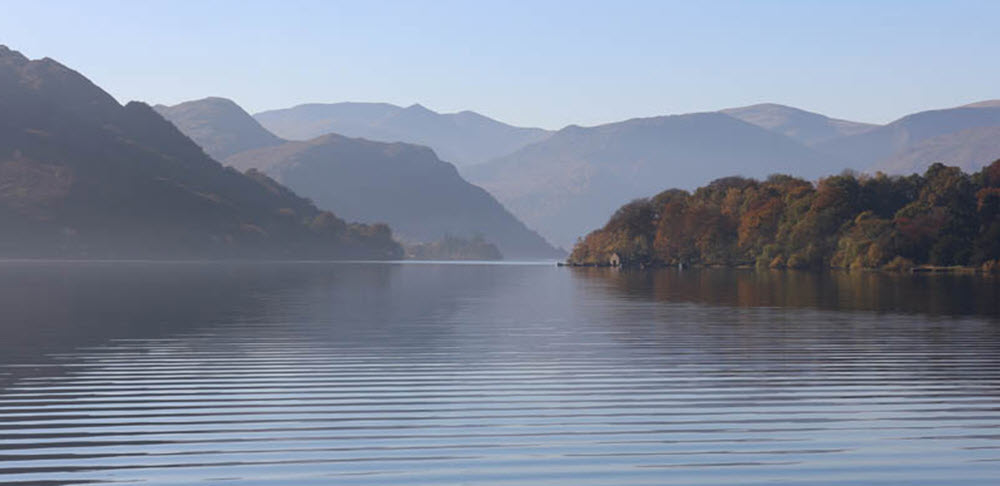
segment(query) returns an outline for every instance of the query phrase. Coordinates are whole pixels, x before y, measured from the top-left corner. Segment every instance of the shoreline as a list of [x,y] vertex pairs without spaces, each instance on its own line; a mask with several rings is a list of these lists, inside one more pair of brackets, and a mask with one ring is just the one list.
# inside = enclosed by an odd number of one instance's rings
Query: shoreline
[[64,259],[42,258],[0,258],[0,265],[33,264],[123,264],[178,265],[277,265],[287,264],[292,265],[309,265],[320,264],[325,265],[352,264],[395,265],[407,264],[430,265],[522,265],[549,266],[557,262],[553,260],[412,260],[405,259],[399,260],[347,260],[271,259],[118,259]]
[[917,265],[907,269],[887,268],[860,268],[838,267],[806,268],[774,268],[766,267],[762,268],[751,264],[729,265],[716,265],[694,264],[677,265],[655,264],[621,265],[582,263],[563,261],[556,264],[560,267],[587,268],[612,268],[622,270],[699,269],[719,269],[785,271],[810,272],[837,271],[855,271],[890,274],[936,274],[961,275],[1000,276],[1000,272],[986,270],[979,266],[957,266]]

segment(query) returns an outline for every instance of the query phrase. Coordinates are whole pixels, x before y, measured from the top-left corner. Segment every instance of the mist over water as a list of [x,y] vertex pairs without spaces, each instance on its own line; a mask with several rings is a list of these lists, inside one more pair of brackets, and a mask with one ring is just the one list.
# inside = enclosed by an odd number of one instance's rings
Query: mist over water
[[461,264],[11,263],[0,263],[0,484],[486,484],[662,485],[666,484],[991,485],[1000,472],[1000,291],[995,280],[964,276],[896,276],[872,273],[757,272],[729,270],[623,272],[607,269]]

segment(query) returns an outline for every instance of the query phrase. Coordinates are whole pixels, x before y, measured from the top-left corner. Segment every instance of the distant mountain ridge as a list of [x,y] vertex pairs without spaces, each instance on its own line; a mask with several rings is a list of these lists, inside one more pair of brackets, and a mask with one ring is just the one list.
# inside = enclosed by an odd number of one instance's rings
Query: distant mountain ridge
[[[882,167],[883,163],[924,141],[939,136],[957,133],[969,129],[1000,126],[1000,107],[992,107],[988,105],[980,107],[963,106],[955,108],[926,111],[908,115],[891,123],[863,133],[822,142],[816,145],[816,149],[845,162],[849,168],[860,170]],[[990,159],[977,161],[963,160],[936,161],[953,165],[958,165],[972,169],[975,164],[981,167],[989,163]],[[923,168],[913,167],[918,171]]]
[[[254,148],[228,156],[224,162],[241,170],[256,169],[268,174],[320,205],[352,220],[388,223],[400,238],[410,243],[439,241],[446,237],[469,238],[481,236],[498,247],[507,258],[561,258],[564,254],[521,223],[486,191],[469,183],[460,176],[453,165],[440,160],[431,149],[413,144],[379,142],[333,134],[325,134],[306,141],[285,141],[268,133]],[[207,140],[238,139],[235,134],[254,120],[231,101],[225,100],[233,117],[216,117],[217,98],[183,103],[185,117],[178,123],[181,129],[197,127]],[[169,118],[180,111],[165,107],[162,111]]]
[[771,103],[766,103],[721,110],[721,112],[763,128],[783,134],[808,146],[834,139],[866,132],[879,127],[876,125],[830,118],[823,115],[783,105]]
[[243,175],[209,158],[202,149],[144,103],[132,102],[124,106],[83,76],[51,59],[33,60],[0,45],[0,226],[0,256],[11,257],[137,258],[396,258],[403,253],[386,226],[350,225],[329,212],[325,212],[258,172]]
[[933,163],[940,162],[961,167],[965,170],[973,172],[1000,156],[1000,145],[990,134],[1000,127],[997,114],[1000,109],[1000,100],[986,100],[955,107],[914,113],[882,126],[832,119],[819,114],[775,104],[765,104],[722,110],[722,112],[788,136],[843,162],[843,167],[863,171],[882,171],[892,174],[903,174],[923,171]]
[[815,113],[777,104],[764,104],[722,110],[722,112],[795,139],[841,162],[843,167],[861,171],[881,171],[893,174],[906,174],[923,171],[935,162],[958,166],[972,173],[1000,156],[1000,142],[992,135],[1000,129],[1000,100],[986,100],[957,107],[913,113],[883,126],[834,119]]
[[[464,177],[484,187],[515,215],[559,245],[567,247],[624,202],[671,186],[691,188],[731,174],[762,177],[779,172],[810,178],[834,174],[846,169],[895,173],[920,172],[936,161],[960,166],[972,172],[1000,155],[992,128],[998,125],[998,101],[985,101],[960,107],[917,113],[883,126],[835,119],[792,107],[770,103],[727,109],[715,113],[714,123],[694,123],[695,119],[707,120],[710,114],[693,114],[630,120],[591,127],[568,126],[484,163],[464,166],[461,170]],[[448,140],[460,138],[462,114],[440,115],[418,105],[405,108],[383,103],[342,103],[330,105],[316,104],[258,114],[261,125],[285,126],[301,136],[339,126],[342,134],[386,140]],[[421,235],[399,220],[401,234]],[[353,203],[341,197],[336,203],[346,208]],[[725,119],[742,122],[740,131]],[[464,118],[475,119],[479,116],[465,112]],[[759,129],[751,136],[748,126]]]
[[986,100],[968,104],[960,106],[967,108],[1000,108],[1000,99],[994,99],[992,100]]
[[985,165],[984,161],[1000,159],[1000,126],[985,126],[972,128],[927,138],[908,147],[875,165],[874,170],[896,175],[918,173],[938,162],[959,167],[964,171],[971,173],[980,169]]
[[693,188],[713,179],[733,175],[763,177],[776,172],[788,172],[809,177],[825,175],[836,162],[785,136],[742,121],[723,113],[698,113],[694,114],[635,119],[593,127],[570,126],[539,142],[488,163],[467,168],[463,171],[471,180],[487,189],[525,222],[559,245],[572,245],[573,241],[601,223],[620,205],[634,198],[651,195],[665,187]]
[[[561,245],[571,245],[576,232],[591,229],[581,223],[595,218],[591,213],[611,211],[629,198],[645,196],[661,187],[643,180],[664,176],[663,171],[674,171],[669,175],[681,187],[695,187],[718,177],[740,174],[761,177],[773,172],[786,172],[807,178],[838,173],[844,169],[918,172],[939,161],[974,170],[1000,155],[986,128],[998,125],[991,111],[1000,109],[995,99],[951,109],[914,114],[883,126],[838,119],[784,105],[769,103],[726,109],[719,113],[784,137],[759,144],[753,153],[731,153],[731,157],[757,159],[748,165],[690,151],[692,140],[701,140],[704,148],[713,137],[718,144],[732,143],[725,129],[706,128],[702,133],[687,133],[691,140],[668,136],[660,143],[634,138],[631,150],[618,145],[637,122],[630,120],[587,128],[572,125],[557,132],[547,132],[534,142],[499,145],[491,152],[498,155],[486,162],[460,166],[464,176],[487,189],[521,219]],[[405,108],[383,103],[341,103],[329,105],[315,104],[257,114],[256,119],[277,131],[291,130],[298,138],[324,130],[385,141],[416,141],[444,151],[453,149],[444,133],[460,134],[462,130],[441,121],[443,116],[417,105]],[[784,155],[797,152],[801,163],[793,164]],[[591,163],[615,153],[619,160]],[[480,160],[484,159],[453,154],[452,159]],[[521,158],[531,159],[520,164],[512,161]],[[787,143],[801,145],[793,151]],[[725,152],[721,146],[709,151]]]
[[[636,119],[590,127],[569,126],[556,132],[507,125],[472,112],[439,114],[417,104],[406,108],[384,103],[315,104],[261,113],[255,119],[227,98],[208,98],[174,106],[121,105],[84,77],[49,58],[33,61],[3,46],[0,50],[0,221],[14,230],[0,237],[0,251],[18,249],[18,235],[31,235],[37,250],[57,254],[120,254],[142,247],[193,255],[315,255],[327,258],[399,254],[386,227],[346,224],[257,170],[244,174],[223,167],[208,156],[245,168],[257,168],[294,185],[305,195],[364,221],[389,221],[399,225],[399,235],[424,242],[447,236],[471,238],[481,234],[511,256],[551,257],[559,252],[518,220],[488,193],[462,179],[453,165],[436,158],[434,148],[463,164],[462,173],[488,190],[513,213],[560,245],[568,246],[628,200],[649,195],[665,187],[695,188],[716,178],[737,175],[764,177],[777,171],[811,179],[850,169],[896,173],[919,172],[936,161],[973,171],[1000,156],[1000,100],[988,100],[952,108],[914,113],[882,126],[839,120],[787,106],[764,104],[712,112]],[[268,123],[301,137],[317,131],[321,135],[292,143],[268,131]],[[429,149],[400,141],[427,143]]]
[[385,103],[346,103],[308,104],[286,109],[266,111],[253,115],[263,126],[278,136],[291,140],[306,140],[329,133],[336,133],[347,136],[385,142],[406,142],[430,147],[443,159],[460,167],[484,162],[512,152],[526,145],[546,138],[551,132],[537,128],[525,128],[512,126],[471,111],[446,114],[438,113],[416,104],[405,108]]

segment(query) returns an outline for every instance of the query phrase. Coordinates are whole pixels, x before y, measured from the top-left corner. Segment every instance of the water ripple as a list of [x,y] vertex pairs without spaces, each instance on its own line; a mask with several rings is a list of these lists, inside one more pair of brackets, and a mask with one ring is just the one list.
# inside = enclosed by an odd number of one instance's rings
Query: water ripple
[[[872,485],[989,485],[1000,476],[1000,332],[996,319],[870,313],[847,310],[771,307],[743,308],[657,299],[646,286],[617,287],[618,280],[545,267],[505,268],[415,266],[398,269],[358,265],[346,276],[309,273],[296,279],[269,274],[249,284],[242,272],[210,283],[241,288],[208,303],[175,287],[152,302],[173,296],[181,314],[168,314],[151,304],[127,313],[112,303],[54,302],[72,309],[65,326],[90,321],[100,339],[78,336],[66,346],[49,337],[8,352],[0,371],[0,485],[113,484],[445,484],[714,485],[733,484]],[[180,278],[182,284],[210,293],[195,280]],[[133,322],[156,323],[126,331]],[[6,316],[28,321],[31,314]]]

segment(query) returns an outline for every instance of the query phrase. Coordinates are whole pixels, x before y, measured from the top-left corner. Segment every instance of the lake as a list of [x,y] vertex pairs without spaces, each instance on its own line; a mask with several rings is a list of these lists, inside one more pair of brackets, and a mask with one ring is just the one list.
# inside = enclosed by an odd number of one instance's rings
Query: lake
[[0,262],[0,484],[453,485],[719,485],[744,484],[849,485],[994,485],[1000,481],[1000,288],[995,280],[970,276],[684,270],[630,271],[533,265],[350,263],[48,263]]

